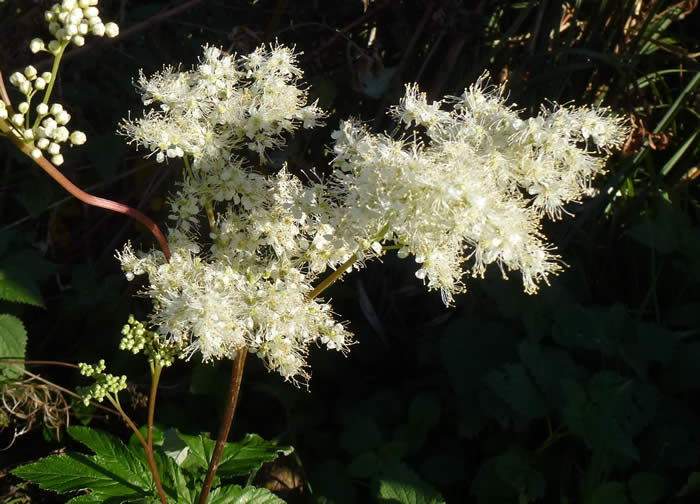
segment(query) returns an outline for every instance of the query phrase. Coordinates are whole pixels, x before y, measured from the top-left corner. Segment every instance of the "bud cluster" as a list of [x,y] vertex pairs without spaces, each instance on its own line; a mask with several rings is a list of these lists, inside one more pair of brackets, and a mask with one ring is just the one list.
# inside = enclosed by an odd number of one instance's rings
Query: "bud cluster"
[[[9,121],[16,136],[32,147],[31,154],[34,159],[38,158],[42,155],[42,151],[49,155],[52,163],[60,166],[63,162],[60,144],[70,141],[71,145],[82,145],[86,140],[86,136],[83,132],[76,130],[71,133],[66,126],[72,117],[59,102],[51,105],[41,102],[34,108],[35,116],[33,121],[30,116],[32,98],[38,92],[44,90],[53,77],[50,72],[44,72],[40,76],[32,65],[26,67],[23,73],[15,72],[10,77],[9,82],[25,96],[24,100],[18,104],[15,113],[9,116]],[[8,119],[8,111],[4,104],[0,106],[0,119]]]
[[101,402],[107,397],[112,394],[116,394],[127,387],[126,382],[127,377],[125,375],[117,376],[103,372],[106,368],[105,362],[102,358],[96,365],[92,365],[84,363],[78,364],[81,375],[88,377],[94,377],[95,383],[87,387],[80,387],[79,392],[83,399],[83,403],[87,406],[92,399]]
[[157,333],[146,329],[143,323],[135,319],[133,315],[130,315],[127,323],[123,328],[121,332],[123,336],[119,348],[137,354],[143,351],[150,361],[160,368],[171,366],[176,358],[182,353],[181,348],[172,341],[165,340],[158,337]]
[[49,10],[45,11],[45,20],[49,26],[49,31],[54,38],[46,45],[42,39],[36,38],[31,41],[30,48],[32,52],[47,51],[55,55],[59,54],[70,42],[79,47],[85,44],[85,36],[89,33],[98,36],[116,37],[119,33],[118,26],[112,22],[104,24],[99,15],[98,0],[64,0],[60,3],[54,4]]

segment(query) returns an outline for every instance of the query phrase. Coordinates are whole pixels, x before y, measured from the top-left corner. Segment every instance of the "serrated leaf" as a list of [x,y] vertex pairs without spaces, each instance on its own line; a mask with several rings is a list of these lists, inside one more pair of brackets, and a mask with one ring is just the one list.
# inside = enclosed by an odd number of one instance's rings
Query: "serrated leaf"
[[606,308],[593,307],[589,308],[579,305],[566,305],[555,313],[555,321],[552,331],[552,337],[559,344],[568,348],[577,348],[599,352],[609,357],[616,353],[620,336],[625,333],[625,327],[629,322],[625,307],[616,304]]
[[69,500],[66,504],[99,504],[102,502],[101,497],[98,497],[93,494],[83,494]]
[[604,371],[593,376],[589,382],[587,393],[572,383],[567,384],[567,389],[571,394],[567,405],[564,410],[564,418],[571,433],[582,438],[591,450],[600,452],[610,450],[614,453],[629,460],[639,460],[639,453],[632,439],[644,429],[655,415],[658,395],[654,388],[647,384],[635,379],[624,377],[615,373]]
[[244,489],[237,485],[227,485],[229,486],[219,487],[211,491],[207,504],[285,504],[285,502],[267,489],[249,486]]
[[444,501],[438,492],[406,466],[397,462],[386,467],[375,484],[377,497],[379,502],[387,502],[393,504],[444,504]]
[[189,474],[185,473],[175,460],[166,454],[156,450],[154,456],[161,475],[161,482],[169,500],[179,503],[193,503],[197,497],[203,478],[196,479]]
[[512,449],[503,454],[486,460],[479,469],[472,484],[471,493],[477,496],[480,503],[502,502],[513,502],[517,496],[519,502],[532,502],[545,496],[546,482],[541,474],[533,468],[529,460],[528,454],[518,449]]
[[106,504],[118,504],[127,500],[147,497],[150,493],[113,473],[110,469],[99,464],[95,458],[76,453],[71,453],[64,455],[52,455],[36,462],[13,469],[12,474],[37,484],[42,488],[60,493],[90,489],[94,497]]
[[547,407],[543,398],[532,382],[523,364],[506,364],[500,368],[493,370],[484,379],[491,389],[519,415],[528,421],[545,416],[547,412]]
[[[26,349],[27,335],[22,321],[10,314],[0,314],[0,358],[7,358],[20,360],[24,360]],[[21,371],[9,364],[3,364],[0,360],[0,374],[4,375],[9,378],[16,378],[21,376]],[[22,369],[22,365],[16,365]]]
[[139,456],[132,452],[121,440],[107,433],[83,426],[73,426],[68,429],[68,434],[74,439],[85,445],[95,453],[95,461],[113,473],[115,477],[122,478],[141,489],[147,490],[152,488],[152,476],[149,469],[144,465]]
[[528,341],[519,344],[519,356],[529,372],[534,378],[537,385],[544,393],[550,405],[559,408],[566,402],[566,396],[563,385],[564,381],[581,379],[585,376],[583,370],[575,363],[568,353],[560,349],[549,347]]
[[0,267],[0,299],[11,302],[28,304],[36,307],[46,308],[38,287],[35,282],[28,278],[24,278],[15,271],[11,271],[4,267]]
[[[227,443],[224,449],[217,474],[222,478],[249,475],[259,470],[263,463],[274,461],[280,455],[290,455],[294,449],[290,446],[277,446],[275,442],[266,440],[255,434],[247,434],[241,442],[233,443]],[[207,468],[215,446],[216,442],[202,435],[191,436],[177,432],[178,436],[188,445],[190,451],[185,464],[189,463],[201,468]]]
[[488,371],[517,358],[515,352],[516,340],[513,332],[498,324],[475,324],[463,319],[457,319],[447,327],[440,341],[441,360],[449,376],[451,385],[456,391],[462,416],[460,428],[464,435],[471,437],[476,436],[485,424],[486,419],[482,397],[484,388],[482,378]]
[[646,376],[649,363],[654,362],[666,363],[670,361],[679,342],[679,336],[659,325],[645,322],[640,322],[636,324],[636,329],[628,340],[623,342],[621,354],[624,360],[641,376]]

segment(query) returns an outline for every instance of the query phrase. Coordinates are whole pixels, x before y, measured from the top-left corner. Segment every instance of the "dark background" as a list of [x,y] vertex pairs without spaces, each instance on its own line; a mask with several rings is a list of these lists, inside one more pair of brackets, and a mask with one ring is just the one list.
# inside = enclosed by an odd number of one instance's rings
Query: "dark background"
[[[573,216],[544,226],[568,268],[537,296],[523,295],[518,272],[505,281],[497,270],[482,279],[467,279],[469,291],[449,310],[413,276],[415,263],[388,257],[327,291],[337,313],[349,322],[358,342],[347,357],[319,350],[312,353],[310,390],[298,389],[267,373],[257,359],[249,358],[231,440],[252,432],[296,446],[296,454],[259,474],[258,485],[277,479],[284,498],[294,502],[347,503],[375,501],[379,480],[409,474],[450,502],[514,503],[519,502],[620,503],[695,502],[700,451],[698,392],[700,385],[700,233],[698,229],[698,72],[697,0],[573,1],[315,1],[100,1],[102,18],[118,22],[122,35],[114,40],[88,38],[85,47],[67,52],[52,100],[63,102],[73,116],[70,126],[87,132],[88,144],[65,152],[64,174],[89,192],[131,204],[163,223],[165,200],[181,168],[143,159],[114,132],[120,120],[143,109],[131,82],[141,68],[147,75],[167,65],[193,65],[206,43],[244,54],[272,40],[296,46],[310,93],[331,114],[324,129],[297,134],[282,154],[294,171],[328,164],[324,151],[339,120],[354,114],[379,131],[395,128],[384,112],[403,94],[403,83],[417,81],[432,99],[458,94],[487,69],[495,82],[508,79],[509,100],[531,115],[545,102],[605,105],[629,118],[630,138],[596,183],[599,196],[567,207]],[[134,221],[80,204],[0,138],[0,264],[19,271],[40,288],[47,310],[3,303],[2,310],[22,318],[29,334],[27,358],[73,362],[106,359],[113,371],[129,375],[134,419],[146,421],[138,397],[147,392],[147,365],[117,350],[121,328],[130,312],[144,317],[150,307],[122,276],[113,252],[129,239],[145,248],[153,245],[150,235]],[[230,364],[202,365],[192,360],[165,371],[156,422],[191,433],[216,430]],[[23,485],[7,471],[66,445],[61,422],[47,424],[45,413],[61,406],[48,400],[24,419],[5,414],[9,425],[0,431],[0,446],[9,445],[18,426],[30,429],[0,455],[0,497],[7,502],[65,502],[60,498]],[[31,63],[44,72],[50,62],[26,49],[31,38],[46,34],[42,16],[50,1],[8,0],[0,6],[0,67],[5,77]],[[119,420],[73,405],[71,419],[126,436],[129,432]],[[50,366],[32,366],[31,370],[70,389],[82,382],[74,371]]]

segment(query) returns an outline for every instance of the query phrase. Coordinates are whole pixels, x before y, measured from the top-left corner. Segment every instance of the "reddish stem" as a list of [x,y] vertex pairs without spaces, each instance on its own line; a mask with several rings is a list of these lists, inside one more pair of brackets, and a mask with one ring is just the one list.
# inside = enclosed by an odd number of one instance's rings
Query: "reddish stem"
[[244,365],[247,354],[247,348],[243,347],[242,349],[238,350],[232,366],[232,370],[226,406],[216,443],[201,492],[198,500],[198,504],[206,504],[219,464],[229,433],[235,411],[241,385]]

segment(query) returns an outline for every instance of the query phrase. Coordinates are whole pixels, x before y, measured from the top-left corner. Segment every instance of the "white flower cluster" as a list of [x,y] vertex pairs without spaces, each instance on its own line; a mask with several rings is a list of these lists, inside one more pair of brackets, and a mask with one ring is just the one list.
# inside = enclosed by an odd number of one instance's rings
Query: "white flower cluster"
[[[447,305],[463,289],[462,278],[470,268],[473,275],[482,275],[487,264],[497,263],[502,271],[521,270],[527,293],[561,267],[538,228],[544,214],[559,218],[563,204],[580,196],[596,173],[602,170],[604,157],[597,154],[621,143],[625,128],[602,110],[553,107],[526,121],[504,103],[501,89],[488,89],[480,82],[452,101],[452,110],[442,110],[443,102],[431,103],[412,85],[393,114],[405,125],[416,126],[413,135],[399,140],[371,133],[357,121],[346,121],[334,135],[332,177],[303,183],[284,169],[269,177],[252,171],[234,151],[247,149],[263,158],[267,150],[283,146],[283,134],[318,124],[324,114],[296,86],[300,73],[290,49],[279,46],[236,58],[209,46],[197,69],[182,72],[169,68],[149,79],[139,79],[145,105],[161,104],[141,119],[124,122],[122,131],[161,160],[184,157],[185,179],[170,201],[170,219],[176,225],[169,233],[172,255],[168,262],[160,251],[137,255],[129,245],[118,255],[128,279],[147,273],[149,282],[144,292],[155,303],[150,322],[162,340],[190,355],[199,351],[205,360],[231,358],[244,346],[264,360],[269,368],[294,381],[307,379],[306,356],[312,342],[345,352],[352,336],[333,316],[329,305],[315,297],[319,289],[313,286],[324,272],[360,266],[365,259],[382,256],[388,248],[397,248],[399,257],[414,256],[420,267],[416,275],[432,289],[440,289]],[[202,222],[208,222],[207,243],[200,243],[198,235]]]
[[342,229],[347,233],[362,234],[368,222],[381,222],[388,227],[384,239],[399,246],[398,257],[413,255],[420,266],[415,276],[425,280],[430,289],[440,289],[445,303],[451,303],[454,294],[463,290],[462,278],[470,258],[472,276],[483,276],[486,265],[496,262],[504,275],[509,270],[521,270],[526,293],[536,292],[538,283],[560,269],[558,259],[539,231],[542,213],[559,218],[564,203],[577,199],[588,188],[592,176],[602,171],[605,159],[597,153],[620,145],[625,134],[620,120],[599,109],[558,107],[543,108],[538,116],[524,120],[504,103],[503,88],[487,88],[483,77],[460,96],[446,101],[452,104],[451,110],[443,110],[443,101],[430,103],[415,85],[407,86],[405,95],[392,114],[404,124],[419,126],[413,136],[397,140],[384,135],[373,135],[357,121],[344,122],[334,135],[335,170],[333,191],[348,213]]
[[[324,113],[314,104],[306,104],[306,94],[295,85],[301,74],[290,49],[279,45],[270,49],[260,48],[244,58],[227,55],[215,48],[205,47],[203,61],[192,71],[178,72],[170,68],[148,80],[142,75],[139,81],[145,104],[160,103],[160,110],[148,112],[142,119],[123,123],[123,131],[135,142],[148,148],[160,161],[183,156],[188,163],[182,187],[170,200],[171,218],[177,226],[169,232],[172,255],[168,263],[159,251],[137,256],[128,245],[118,256],[129,279],[146,272],[150,281],[145,293],[154,300],[155,309],[150,322],[164,341],[176,343],[188,355],[199,351],[204,360],[231,358],[244,346],[264,360],[269,369],[279,372],[286,380],[306,379],[306,355],[313,342],[345,352],[352,335],[335,320],[328,304],[310,297],[312,283],[327,266],[325,247],[317,247],[323,233],[318,220],[300,208],[299,200],[315,205],[314,191],[283,170],[273,176],[264,176],[247,169],[242,160],[231,156],[235,150],[247,149],[263,158],[266,150],[283,146],[283,133],[318,124]],[[209,214],[211,244],[205,247],[194,240],[204,210]]]
[[261,47],[246,57],[225,54],[216,47],[205,47],[203,59],[194,70],[183,72],[170,67],[149,78],[141,75],[138,82],[145,105],[159,103],[159,110],[152,110],[142,119],[124,122],[122,130],[133,141],[156,154],[156,159],[161,162],[168,158],[182,157],[186,153],[196,161],[202,161],[201,170],[218,163],[222,152],[230,152],[245,147],[258,154],[262,162],[266,150],[281,147],[284,142],[282,135],[294,131],[300,124],[307,128],[317,125],[323,113],[315,104],[306,104],[306,93],[297,87],[296,83],[302,72],[296,65],[295,56],[291,49],[279,45],[270,49]]
[[48,24],[50,33],[54,38],[46,45],[42,39],[36,38],[31,41],[30,48],[32,52],[47,51],[55,55],[59,54],[70,42],[79,47],[85,44],[85,36],[89,33],[98,36],[116,37],[119,33],[119,28],[115,23],[111,22],[104,24],[99,15],[98,0],[62,0],[62,2],[54,4],[49,10],[45,11],[45,20]]
[[[31,156],[38,159],[43,151],[50,155],[52,163],[58,166],[63,163],[63,157],[61,153],[61,144],[69,140],[72,145],[80,145],[86,142],[86,137],[84,133],[76,130],[71,133],[66,127],[71,117],[61,104],[55,103],[50,106],[42,102],[35,107],[35,117],[30,117],[32,99],[37,92],[44,91],[53,77],[50,72],[44,72],[39,76],[35,67],[30,65],[25,68],[24,73],[16,72],[10,76],[9,82],[25,96],[24,100],[17,106],[16,111],[9,119],[13,133],[32,147]],[[0,103],[0,119],[8,119],[8,113],[4,103]]]

